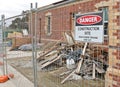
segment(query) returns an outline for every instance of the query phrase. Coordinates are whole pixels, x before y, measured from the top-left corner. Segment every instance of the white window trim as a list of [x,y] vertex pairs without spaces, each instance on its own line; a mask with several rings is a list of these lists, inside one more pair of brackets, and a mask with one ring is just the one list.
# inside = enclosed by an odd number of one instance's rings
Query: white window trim
[[[50,36],[52,33],[52,14],[49,12],[45,14],[45,32],[47,36]],[[51,19],[50,20],[50,32],[48,32],[48,26],[47,28],[48,24],[48,17],[49,15]]]

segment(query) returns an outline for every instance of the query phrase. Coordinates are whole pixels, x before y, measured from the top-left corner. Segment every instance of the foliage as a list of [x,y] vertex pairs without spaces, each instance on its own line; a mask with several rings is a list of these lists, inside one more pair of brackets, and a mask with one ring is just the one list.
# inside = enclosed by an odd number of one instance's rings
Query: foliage
[[10,29],[28,29],[28,16],[27,16],[20,18],[21,17],[17,18],[16,17],[13,21],[12,19],[12,24],[10,25],[9,26]]

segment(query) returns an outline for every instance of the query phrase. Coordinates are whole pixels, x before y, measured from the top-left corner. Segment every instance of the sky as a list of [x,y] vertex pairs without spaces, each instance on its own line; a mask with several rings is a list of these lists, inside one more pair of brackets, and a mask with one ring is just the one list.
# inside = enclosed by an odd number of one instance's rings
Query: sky
[[33,3],[33,7],[35,8],[35,3],[37,2],[38,3],[38,7],[40,7],[51,4],[52,3],[59,1],[62,1],[60,0],[0,0],[0,18],[1,20],[1,15],[3,15],[4,14],[6,19],[7,18],[17,15],[18,15],[22,13],[22,11],[29,10],[30,10],[30,3]]

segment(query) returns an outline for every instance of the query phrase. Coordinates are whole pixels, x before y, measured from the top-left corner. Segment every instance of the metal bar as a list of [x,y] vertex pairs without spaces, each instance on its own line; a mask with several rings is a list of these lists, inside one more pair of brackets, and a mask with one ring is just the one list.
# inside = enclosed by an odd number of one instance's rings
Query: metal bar
[[[14,16],[4,19],[6,21],[13,18],[19,17],[27,14],[21,14],[19,15]],[[3,21],[1,20],[0,20],[1,23]],[[30,13],[26,13],[28,14]]]
[[[3,35],[4,43],[3,42],[4,46],[4,52],[5,56],[4,57],[5,69],[5,74],[8,74],[7,61],[7,57],[6,53],[7,55],[6,46],[6,40],[5,31]],[[4,24],[3,28],[4,30],[2,31],[4,31],[6,27],[5,26],[5,14],[4,17],[4,22],[3,20]]]
[[[2,33],[5,27],[5,16],[3,15],[1,16],[2,22]],[[3,71],[3,75],[5,75],[5,60],[4,62],[5,58],[3,57]],[[3,40],[2,45],[3,54],[4,55],[6,55],[4,53],[4,42]]]
[[[37,87],[37,61],[36,63],[37,55],[37,11],[35,13],[35,39],[34,37],[35,41],[34,45],[35,51],[34,49],[35,54],[34,63],[34,75],[35,83],[35,87]],[[35,5],[36,8],[35,9],[37,10],[37,3],[35,4],[36,6]]]
[[[34,82],[34,87],[37,87],[37,65],[36,61],[37,55],[36,45],[37,41],[36,39],[37,37],[36,33],[37,21],[36,22],[37,18],[37,13],[35,11],[35,33],[33,30],[33,26],[32,25],[33,21],[32,17],[33,18],[32,14],[33,6],[31,2],[31,27],[32,41],[32,54],[33,68]],[[37,10],[37,7],[36,8]]]

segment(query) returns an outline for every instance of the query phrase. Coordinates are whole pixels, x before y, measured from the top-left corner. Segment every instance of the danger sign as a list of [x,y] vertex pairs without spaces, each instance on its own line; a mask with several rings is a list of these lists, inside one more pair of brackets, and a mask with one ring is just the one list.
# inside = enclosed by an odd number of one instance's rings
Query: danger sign
[[98,13],[94,13],[82,14],[78,14],[76,15],[75,28],[75,40],[85,42],[93,42],[102,43],[104,41],[103,36],[104,36],[103,21],[103,12],[96,12]]

